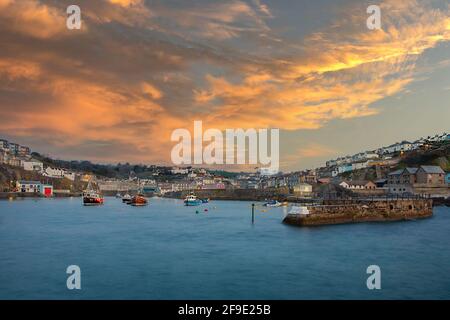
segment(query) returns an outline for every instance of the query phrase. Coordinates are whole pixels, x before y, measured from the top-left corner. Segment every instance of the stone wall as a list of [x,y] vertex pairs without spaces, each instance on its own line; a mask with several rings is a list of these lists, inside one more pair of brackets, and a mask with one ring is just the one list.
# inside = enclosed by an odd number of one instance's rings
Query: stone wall
[[361,222],[411,220],[411,219],[424,218],[432,216],[432,200],[428,199],[411,199],[403,200],[399,200],[375,201],[360,202],[356,203],[350,201],[347,203],[333,204],[309,207],[310,215],[294,215],[288,214],[285,218],[283,222],[290,224],[302,226],[310,226],[335,224]]

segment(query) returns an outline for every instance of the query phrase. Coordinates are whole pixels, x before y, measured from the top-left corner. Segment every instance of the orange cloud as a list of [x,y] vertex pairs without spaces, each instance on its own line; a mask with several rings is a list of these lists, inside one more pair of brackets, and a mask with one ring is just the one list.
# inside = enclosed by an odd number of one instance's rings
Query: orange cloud
[[0,19],[3,26],[11,29],[16,32],[38,38],[45,39],[55,36],[66,31],[66,22],[65,11],[60,11],[50,6],[41,3],[35,0],[22,0],[18,1],[14,0],[0,0]]
[[[449,9],[434,9],[421,2],[383,1],[383,31],[368,31],[365,26],[366,13],[350,8],[332,24],[307,36],[302,42],[289,43],[268,26],[266,20],[276,18],[268,6],[259,1],[233,1],[226,3],[207,3],[194,8],[170,8],[161,4],[148,7],[143,0],[114,0],[99,2],[83,1],[83,20],[88,28],[81,34],[71,34],[73,38],[66,39],[65,12],[51,2],[0,0],[0,29],[4,49],[0,54],[0,116],[3,120],[0,133],[13,133],[18,136],[38,138],[55,147],[76,150],[92,143],[110,144],[115,154],[89,153],[91,159],[108,161],[123,160],[168,162],[171,148],[170,135],[175,128],[191,128],[194,120],[203,120],[204,128],[279,128],[287,130],[318,129],[334,119],[345,119],[373,115],[380,111],[371,106],[383,98],[402,92],[417,76],[416,60],[427,50],[435,47],[441,42],[450,40]],[[319,157],[328,155],[331,151],[319,145],[311,145],[284,161],[294,161],[295,157]],[[242,39],[265,54],[246,53],[235,41]],[[278,48],[262,46],[273,40],[277,40]]]

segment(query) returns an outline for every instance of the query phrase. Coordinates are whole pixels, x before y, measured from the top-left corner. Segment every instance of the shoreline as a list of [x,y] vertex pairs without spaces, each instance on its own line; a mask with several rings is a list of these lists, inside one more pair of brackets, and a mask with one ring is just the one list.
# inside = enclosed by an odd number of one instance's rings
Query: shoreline
[[[378,198],[364,197],[348,199],[336,199],[332,200],[320,198],[306,198],[296,197],[292,195],[274,195],[270,196],[270,193],[265,193],[249,195],[242,188],[244,195],[233,196],[229,194],[215,196],[209,192],[196,192],[200,198],[207,198],[213,201],[221,200],[222,201],[247,201],[264,202],[268,200],[276,200],[282,202],[287,202],[291,204],[300,204],[309,205],[313,204],[320,205],[327,202],[340,202],[344,203],[348,202],[359,203],[363,203],[369,201],[390,201],[388,202],[411,199],[425,199],[419,196],[405,197],[405,198],[393,196],[394,197],[380,197]],[[77,198],[82,196],[82,192],[68,193],[54,193],[52,197],[47,197],[41,194],[35,193],[7,192],[0,192],[0,200],[20,199],[25,198],[69,198],[73,197]],[[162,198],[183,200],[187,193],[188,192],[172,192],[164,195],[148,194],[145,196],[151,198],[149,197],[157,196]],[[440,197],[438,198],[425,198],[432,200],[432,207],[443,206],[450,206],[450,197],[445,198]],[[104,197],[116,197],[110,191]],[[236,190],[234,190],[234,194],[240,194]]]

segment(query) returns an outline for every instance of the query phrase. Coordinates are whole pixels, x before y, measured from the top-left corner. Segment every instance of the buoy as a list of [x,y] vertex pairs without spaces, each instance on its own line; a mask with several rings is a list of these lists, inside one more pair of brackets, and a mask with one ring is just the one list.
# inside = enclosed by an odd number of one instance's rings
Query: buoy
[[208,212],[208,209],[204,209],[205,212]]
[[199,212],[200,211],[196,210],[196,214],[199,214]]

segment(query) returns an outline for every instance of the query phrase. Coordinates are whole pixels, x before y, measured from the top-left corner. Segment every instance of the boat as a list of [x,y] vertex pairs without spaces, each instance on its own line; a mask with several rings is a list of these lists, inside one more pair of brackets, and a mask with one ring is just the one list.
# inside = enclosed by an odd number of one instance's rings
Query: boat
[[128,194],[126,194],[122,197],[122,201],[123,203],[127,203],[127,204],[131,202],[132,198],[132,196],[131,195],[127,193]]
[[100,192],[94,188],[94,183],[93,185],[92,180],[89,180],[89,182],[87,188],[83,193],[83,204],[86,206],[102,205],[104,203],[104,199]]
[[197,206],[201,204],[202,202],[202,200],[198,199],[195,195],[191,194],[187,196],[184,201],[185,206]]
[[278,207],[282,205],[281,203],[276,200],[271,200],[264,204],[265,207]]
[[119,193],[117,193],[115,197],[118,198],[122,198],[121,194]]
[[148,204],[148,200],[141,194],[136,194],[138,195],[133,196],[128,204],[129,204],[133,206],[146,206]]
[[203,198],[205,199],[200,199],[202,203],[209,203],[209,198]]

